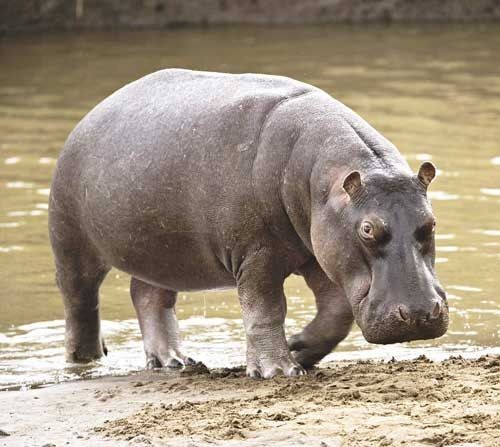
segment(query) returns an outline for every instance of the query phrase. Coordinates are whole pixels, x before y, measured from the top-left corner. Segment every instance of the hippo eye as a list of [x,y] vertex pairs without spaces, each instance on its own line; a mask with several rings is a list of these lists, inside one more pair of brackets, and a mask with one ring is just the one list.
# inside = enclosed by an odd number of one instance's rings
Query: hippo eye
[[374,237],[374,229],[373,224],[367,221],[363,221],[360,227],[360,232],[362,237],[366,239],[373,239]]
[[418,242],[424,242],[430,239],[433,234],[435,230],[436,222],[434,219],[432,219],[420,227],[415,231],[415,236]]

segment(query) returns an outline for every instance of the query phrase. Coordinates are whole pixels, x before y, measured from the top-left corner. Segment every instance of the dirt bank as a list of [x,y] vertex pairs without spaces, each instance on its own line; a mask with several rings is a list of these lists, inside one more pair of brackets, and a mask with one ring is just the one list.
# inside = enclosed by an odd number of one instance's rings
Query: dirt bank
[[153,28],[183,25],[231,24],[240,23],[267,24],[363,22],[444,21],[450,22],[457,21],[500,20],[500,3],[496,0],[300,0],[110,0],[1,0],[0,5],[0,32],[26,31],[64,29]]
[[135,375],[61,384],[35,390],[2,392],[1,396],[0,428],[11,436],[0,436],[0,446],[82,445],[103,446],[149,445],[160,446],[360,446],[500,446],[500,357],[489,356],[475,360],[453,359],[436,364],[425,359],[403,362],[341,362],[326,365],[304,377],[255,381],[245,378],[242,369],[218,371],[188,370],[173,374],[146,372]]

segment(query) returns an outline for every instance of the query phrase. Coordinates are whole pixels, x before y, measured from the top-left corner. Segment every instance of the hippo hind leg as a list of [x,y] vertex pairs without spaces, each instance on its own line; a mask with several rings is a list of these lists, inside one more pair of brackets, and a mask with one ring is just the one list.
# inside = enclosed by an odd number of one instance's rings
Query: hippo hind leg
[[78,225],[74,225],[66,217],[56,216],[54,211],[51,216],[50,229],[51,242],[55,258],[56,270],[56,282],[63,296],[65,319],[65,339],[66,357],[68,361],[80,363],[88,362],[99,358],[108,353],[101,335],[100,323],[98,290],[102,282],[110,268],[102,260],[92,245],[81,231]]
[[181,341],[177,318],[175,312],[176,292],[152,286],[132,276],[130,290],[132,299],[137,315],[143,339],[146,358],[146,365],[148,369],[163,367],[178,368],[196,363],[193,359],[184,355],[181,351]]

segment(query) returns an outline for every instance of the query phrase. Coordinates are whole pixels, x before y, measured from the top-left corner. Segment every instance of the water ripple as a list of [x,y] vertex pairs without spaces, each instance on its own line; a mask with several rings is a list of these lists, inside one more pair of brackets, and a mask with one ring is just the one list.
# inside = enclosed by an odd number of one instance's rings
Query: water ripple
[[446,201],[457,200],[461,197],[457,194],[454,194],[448,193],[444,191],[429,191],[428,194],[429,198],[440,201]]
[[491,196],[500,196],[500,189],[498,188],[481,188],[480,190],[483,194]]

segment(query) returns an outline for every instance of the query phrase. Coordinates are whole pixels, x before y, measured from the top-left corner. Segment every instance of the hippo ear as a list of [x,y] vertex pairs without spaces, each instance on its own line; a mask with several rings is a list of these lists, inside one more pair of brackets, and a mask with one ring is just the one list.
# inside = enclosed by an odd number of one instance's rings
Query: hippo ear
[[419,180],[424,186],[426,189],[435,177],[436,173],[436,169],[433,163],[429,162],[424,162],[420,167],[417,175]]
[[357,171],[353,171],[346,176],[343,182],[343,188],[349,196],[352,196],[361,188],[362,184],[360,173]]

